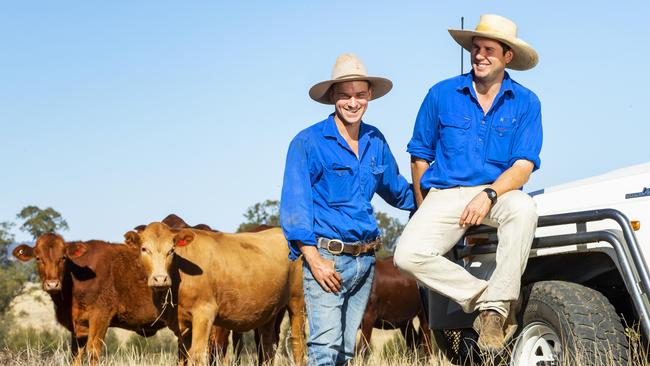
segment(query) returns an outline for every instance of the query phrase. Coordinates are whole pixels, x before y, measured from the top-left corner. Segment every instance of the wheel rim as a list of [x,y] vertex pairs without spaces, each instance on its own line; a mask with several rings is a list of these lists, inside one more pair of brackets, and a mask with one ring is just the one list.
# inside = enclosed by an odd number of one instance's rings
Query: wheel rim
[[540,322],[535,322],[527,325],[522,331],[516,341],[514,346],[512,358],[510,364],[512,366],[555,366],[560,364],[561,354],[561,343],[560,338],[555,331],[545,324]]

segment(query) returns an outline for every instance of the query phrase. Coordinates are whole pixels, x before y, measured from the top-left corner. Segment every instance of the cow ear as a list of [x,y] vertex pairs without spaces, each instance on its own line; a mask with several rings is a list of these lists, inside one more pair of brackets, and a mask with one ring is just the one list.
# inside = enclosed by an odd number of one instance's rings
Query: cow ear
[[21,261],[25,262],[30,260],[34,258],[33,248],[25,244],[22,244],[18,246],[12,251],[13,256],[20,260]]
[[141,240],[140,236],[137,232],[133,231],[130,231],[124,234],[125,241],[125,244],[131,247],[138,248],[141,246]]
[[75,259],[80,257],[84,255],[87,251],[87,247],[85,244],[81,243],[72,243],[67,245],[66,246],[66,256],[71,259]]
[[195,237],[195,233],[188,229],[184,229],[177,233],[174,237],[174,246],[177,247],[181,247],[189,245],[194,239]]

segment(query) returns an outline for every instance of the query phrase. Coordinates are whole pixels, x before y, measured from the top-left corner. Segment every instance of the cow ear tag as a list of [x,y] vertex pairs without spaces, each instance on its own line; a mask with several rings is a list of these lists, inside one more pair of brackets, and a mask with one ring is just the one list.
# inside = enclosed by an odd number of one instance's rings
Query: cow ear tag
[[70,259],[75,259],[85,254],[87,249],[84,245],[80,244],[74,244],[66,248],[66,253]]
[[176,246],[182,247],[187,245],[187,241],[185,239],[181,239],[177,241]]

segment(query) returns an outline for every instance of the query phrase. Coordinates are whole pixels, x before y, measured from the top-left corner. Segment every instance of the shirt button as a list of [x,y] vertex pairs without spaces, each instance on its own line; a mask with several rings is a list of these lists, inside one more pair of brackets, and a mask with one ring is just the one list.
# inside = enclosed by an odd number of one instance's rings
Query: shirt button
[[482,120],[481,123],[482,124],[484,125],[486,123],[485,120]]
[[478,141],[481,142],[483,141],[482,138],[479,138]]

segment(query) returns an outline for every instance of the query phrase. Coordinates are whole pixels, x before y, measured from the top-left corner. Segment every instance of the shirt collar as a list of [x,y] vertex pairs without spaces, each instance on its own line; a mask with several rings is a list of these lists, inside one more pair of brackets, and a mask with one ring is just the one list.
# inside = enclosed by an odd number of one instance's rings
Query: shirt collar
[[[328,117],[323,126],[322,132],[325,137],[329,137],[336,138],[342,137],[339,132],[335,122],[334,117],[335,113],[331,113]],[[360,141],[365,135],[369,135],[373,133],[373,129],[367,127],[367,126],[362,120],[361,122],[359,134]]]
[[[472,85],[474,72],[472,71],[468,72],[470,73],[462,74],[458,82],[457,90],[462,92],[467,90],[474,96],[473,83]],[[513,85],[512,79],[510,78],[509,73],[505,70],[504,77],[501,87],[498,94],[503,94],[507,92],[514,94]]]
[[507,71],[505,72],[504,73],[504,78],[502,83],[501,90],[503,93],[508,92],[512,94],[514,93],[512,81]]
[[336,126],[336,124],[334,118],[334,113],[333,113],[328,116],[328,117],[323,126],[323,130],[322,131],[324,136],[327,137],[331,137],[336,138],[340,135]]

